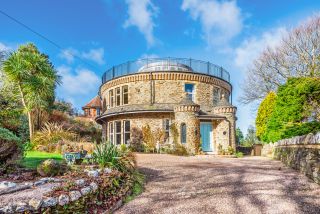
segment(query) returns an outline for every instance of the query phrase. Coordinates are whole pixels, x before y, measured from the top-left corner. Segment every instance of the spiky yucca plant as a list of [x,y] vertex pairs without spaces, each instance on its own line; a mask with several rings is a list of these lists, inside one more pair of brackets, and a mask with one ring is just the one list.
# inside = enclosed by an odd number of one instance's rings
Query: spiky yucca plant
[[111,143],[107,142],[101,144],[97,145],[93,153],[93,158],[96,163],[98,163],[101,168],[108,167],[124,172],[128,171],[132,171],[134,169],[135,161],[134,155],[126,153],[122,153],[117,147]]

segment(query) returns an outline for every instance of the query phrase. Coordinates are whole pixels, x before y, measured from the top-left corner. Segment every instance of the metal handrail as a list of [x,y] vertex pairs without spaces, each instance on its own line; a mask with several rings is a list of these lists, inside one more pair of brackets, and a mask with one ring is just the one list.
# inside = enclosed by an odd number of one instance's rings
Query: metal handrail
[[[136,73],[141,72],[141,68],[149,68],[153,67],[155,63],[159,63],[164,64],[168,66],[172,65],[173,66],[177,66],[177,64],[181,64],[190,68],[190,72],[204,74],[216,77],[224,80],[230,83],[230,74],[223,68],[212,63],[199,60],[183,58],[176,58],[169,57],[165,58],[152,58],[140,59],[133,61],[129,61],[113,67],[109,69],[103,74],[102,79],[102,84],[115,78],[127,75]],[[150,65],[152,63],[153,65]],[[163,70],[158,70],[161,71]]]

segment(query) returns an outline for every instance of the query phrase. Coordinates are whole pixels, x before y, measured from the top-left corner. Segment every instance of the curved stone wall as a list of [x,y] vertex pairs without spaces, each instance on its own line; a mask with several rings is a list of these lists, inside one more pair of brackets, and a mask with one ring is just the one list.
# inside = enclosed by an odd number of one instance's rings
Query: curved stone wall
[[177,72],[156,72],[152,73],[139,73],[118,78],[110,81],[102,85],[100,89],[100,93],[102,100],[105,100],[107,106],[111,107],[110,103],[109,90],[128,85],[128,104],[143,104],[166,103],[172,104],[179,103],[184,98],[185,94],[184,87],[185,83],[195,84],[195,89],[194,102],[201,106],[201,109],[205,111],[212,111],[213,105],[213,93],[214,87],[220,88],[221,92],[229,96],[231,93],[231,85],[225,81],[214,77],[200,74]]

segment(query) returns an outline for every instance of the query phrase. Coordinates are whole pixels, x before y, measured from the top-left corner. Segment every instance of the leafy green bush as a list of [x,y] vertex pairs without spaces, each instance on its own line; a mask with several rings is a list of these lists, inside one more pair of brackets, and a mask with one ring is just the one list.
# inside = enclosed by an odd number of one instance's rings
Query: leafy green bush
[[47,159],[37,166],[37,171],[40,175],[44,177],[48,177],[55,176],[59,174],[63,174],[66,171],[67,167],[65,163],[60,163],[57,161],[53,159]]
[[3,128],[0,127],[0,165],[7,163],[7,161],[17,159],[21,151],[20,144],[21,146],[21,140],[17,136],[7,129]]
[[109,167],[110,168],[116,169],[122,172],[130,171],[134,169],[135,161],[133,154],[129,153],[124,154],[120,152],[116,146],[111,143],[101,143],[103,144],[96,145],[96,148],[93,153],[93,158],[94,162],[98,163],[101,168]]
[[267,123],[264,131],[261,135],[264,141],[271,142],[275,142],[282,139],[307,134],[311,132],[315,132],[320,130],[320,115],[319,111],[320,101],[320,78],[306,77],[302,77],[300,78],[289,78],[286,84],[283,85],[278,88],[277,94],[272,114],[265,120],[260,120]]
[[245,155],[241,152],[236,152],[235,154],[237,158],[240,158],[244,156]]
[[320,129],[320,123],[318,122],[312,121],[314,122],[304,123],[300,123],[293,125],[288,125],[283,132],[282,137],[285,138],[289,138],[293,136],[300,136],[304,135],[308,133],[315,133],[319,131]]
[[171,150],[168,150],[169,154],[171,154],[181,156],[188,156],[189,154],[188,150],[183,145],[179,143],[174,143],[174,144]]
[[275,107],[276,98],[276,94],[274,92],[270,92],[264,99],[261,103],[258,109],[257,115],[255,123],[256,123],[256,136],[261,140],[267,142],[268,140],[267,136],[266,135],[267,125],[271,117]]

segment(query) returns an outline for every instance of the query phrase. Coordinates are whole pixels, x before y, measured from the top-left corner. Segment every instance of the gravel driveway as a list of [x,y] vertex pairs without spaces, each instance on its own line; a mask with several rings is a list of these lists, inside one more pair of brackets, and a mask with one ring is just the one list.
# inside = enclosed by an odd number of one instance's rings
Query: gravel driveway
[[306,177],[286,167],[280,162],[261,157],[229,158],[222,158],[211,156],[182,157],[167,155],[138,154],[137,159],[138,165],[141,171],[147,175],[147,182],[145,191],[139,196],[121,208],[115,213],[163,213],[167,214],[174,213],[190,213],[194,214],[199,213],[275,213],[320,213],[320,186],[307,179]]

